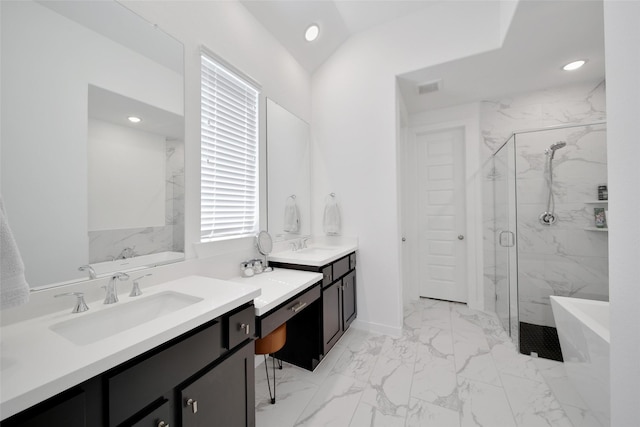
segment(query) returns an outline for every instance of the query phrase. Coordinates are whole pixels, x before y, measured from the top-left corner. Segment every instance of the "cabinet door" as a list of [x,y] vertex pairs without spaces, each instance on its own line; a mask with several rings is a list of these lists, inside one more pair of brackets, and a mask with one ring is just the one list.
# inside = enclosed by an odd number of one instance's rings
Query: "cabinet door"
[[351,271],[348,275],[344,277],[342,291],[343,289],[343,326],[342,324],[343,331],[346,330],[356,317],[356,286],[355,271]]
[[323,290],[323,332],[324,354],[326,355],[341,335],[341,320],[340,297],[341,299],[340,289],[343,281],[339,280]]
[[44,427],[53,426],[76,427],[86,427],[86,421],[85,394],[83,390],[73,389],[37,405],[33,408],[25,411],[16,416],[2,422],[2,427]]
[[209,427],[213,426],[236,427],[255,427],[254,343],[250,341],[236,352],[190,384],[180,392],[182,411],[181,415],[183,427]]

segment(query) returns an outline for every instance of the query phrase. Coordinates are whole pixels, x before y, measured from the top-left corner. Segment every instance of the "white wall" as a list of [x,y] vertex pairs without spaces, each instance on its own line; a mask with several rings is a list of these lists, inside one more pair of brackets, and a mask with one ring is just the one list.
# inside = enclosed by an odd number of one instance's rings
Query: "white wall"
[[[121,1],[124,5],[178,39],[185,47],[185,247],[186,258],[216,256],[233,251],[233,269],[245,258],[256,255],[253,238],[230,241],[215,242],[199,245],[200,231],[200,46],[205,47],[262,85],[262,93],[260,103],[260,139],[261,153],[265,153],[265,97],[269,97],[304,121],[310,122],[310,76],[259,22],[238,2],[199,1],[155,2]],[[261,227],[266,227],[266,203],[265,156],[261,157]]]
[[640,353],[640,280],[638,276],[638,265],[640,261],[640,193],[638,189],[640,185],[640,145],[637,140],[640,133],[640,44],[640,2],[630,2],[605,0],[604,5],[607,84],[608,140],[610,218],[611,228],[609,233],[611,334],[610,358],[611,368],[611,426],[630,426],[638,424],[638,405],[640,401],[640,364],[638,360]]
[[[396,147],[396,75],[420,68],[497,48],[500,40],[499,4],[495,2],[442,2],[415,14],[356,35],[340,47],[312,76],[313,195],[312,212],[322,212],[324,199],[328,193],[335,192],[340,199],[343,218],[343,234],[359,236],[358,284],[358,321],[373,329],[398,333],[402,323],[401,276],[399,253],[398,202]],[[322,226],[319,216],[315,215],[313,231],[321,234]]]

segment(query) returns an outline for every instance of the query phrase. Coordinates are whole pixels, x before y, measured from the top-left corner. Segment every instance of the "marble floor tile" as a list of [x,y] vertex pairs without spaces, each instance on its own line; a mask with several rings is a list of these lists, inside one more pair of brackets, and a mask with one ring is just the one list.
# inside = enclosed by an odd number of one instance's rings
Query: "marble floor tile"
[[569,382],[562,363],[519,354],[494,314],[476,311],[458,303],[421,299],[405,307],[403,334],[398,338],[350,328],[313,372],[284,363],[282,370],[277,370],[277,401],[275,405],[269,404],[264,365],[256,367],[256,427],[330,426],[345,427],[395,426],[474,427],[535,427],[539,426],[578,427],[601,427]]
[[562,405],[565,412],[571,421],[574,427],[610,427],[608,426],[603,426],[591,412],[587,409],[579,408],[574,406],[568,405]]
[[346,347],[332,369],[332,373],[340,374],[352,377],[362,381],[368,381],[387,337],[380,335],[372,335],[365,339],[354,339],[346,345]]
[[[271,404],[267,391],[265,395],[259,397],[256,392],[256,427],[272,427],[293,426],[296,421],[308,403],[313,397],[319,389],[318,385],[293,378],[285,378],[277,382],[276,404]],[[266,382],[263,387],[266,389]]]
[[462,427],[516,427],[517,425],[512,412],[503,388],[464,378],[459,378],[458,383],[458,391],[462,406],[460,414]]
[[365,387],[365,383],[356,379],[338,374],[332,374],[327,379],[320,387],[293,426],[328,426],[343,427],[349,425],[357,407]]
[[534,362],[531,356],[521,354],[515,350],[515,346],[511,343],[503,343],[494,345],[490,350],[496,366],[500,374],[506,374],[541,382],[545,381]]
[[453,410],[422,401],[418,399],[412,398],[410,402],[409,411],[407,415],[406,422],[406,427],[460,427],[460,415],[457,410]]
[[502,383],[518,426],[527,427],[545,427],[549,426],[558,427],[572,427],[572,423],[546,383],[513,376],[504,374],[502,377]]
[[348,427],[404,427],[406,415],[394,415],[384,414],[378,407],[360,402]]

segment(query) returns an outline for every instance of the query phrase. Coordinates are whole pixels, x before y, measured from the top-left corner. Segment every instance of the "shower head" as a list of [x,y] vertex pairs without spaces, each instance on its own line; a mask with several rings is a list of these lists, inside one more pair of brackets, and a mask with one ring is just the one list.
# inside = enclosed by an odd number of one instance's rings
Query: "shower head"
[[564,147],[568,144],[564,141],[559,141],[553,144],[548,148],[553,151]]
[[562,148],[566,146],[568,144],[564,141],[560,141],[553,143],[549,148],[545,150],[545,154],[549,155],[551,160],[554,158],[555,152],[557,150]]

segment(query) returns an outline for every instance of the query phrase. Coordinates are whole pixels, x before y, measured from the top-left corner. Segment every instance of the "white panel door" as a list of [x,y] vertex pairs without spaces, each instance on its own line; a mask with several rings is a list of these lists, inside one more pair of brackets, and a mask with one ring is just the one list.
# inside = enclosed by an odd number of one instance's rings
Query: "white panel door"
[[418,247],[420,296],[460,302],[467,302],[466,264],[465,213],[464,131],[461,127],[433,132],[416,133],[416,143],[418,162],[418,170],[416,187],[418,192]]

